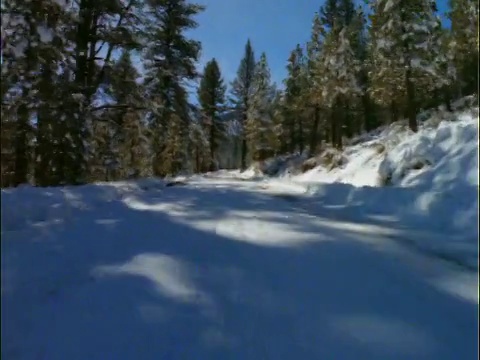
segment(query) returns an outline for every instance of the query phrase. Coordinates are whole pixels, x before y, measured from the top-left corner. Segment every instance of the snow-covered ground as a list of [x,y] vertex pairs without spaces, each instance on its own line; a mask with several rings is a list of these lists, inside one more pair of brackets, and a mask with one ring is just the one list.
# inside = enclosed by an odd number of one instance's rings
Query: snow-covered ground
[[[60,188],[22,188],[2,190],[1,291],[1,359],[95,360],[166,359],[408,359],[465,360],[477,358],[478,312],[477,222],[478,206],[478,119],[471,112],[457,113],[457,121],[433,125],[434,121],[426,121],[416,136],[394,125],[359,139],[342,154],[349,160],[343,167],[329,172],[319,167],[301,175],[266,178],[255,172],[225,171],[176,179],[175,187],[158,179]],[[380,187],[376,179],[380,173],[392,185]]]
[[[478,121],[478,107],[464,109],[453,114],[443,111],[431,112],[420,125],[420,131],[414,135],[403,122],[396,123],[353,140],[354,145],[347,146],[343,153],[344,164],[331,170],[323,166],[319,166],[302,174],[292,175],[287,167],[277,176],[260,178],[265,188],[271,187],[273,191],[293,192],[303,198],[302,204],[312,210],[316,207],[320,212],[330,208],[332,215],[339,213],[343,217],[347,216],[352,220],[363,222],[368,221],[386,225],[391,224],[409,230],[407,238],[398,239],[421,249],[461,263],[471,268],[478,268]],[[259,182],[259,174],[250,169],[240,175],[245,178],[254,177]],[[416,235],[419,231],[423,236]]]
[[448,263],[410,251],[389,240],[389,235],[410,234],[395,223],[381,225],[349,218],[349,213],[327,208],[321,213],[304,206],[294,185],[275,188],[261,181],[250,181],[221,174],[192,177],[183,185],[167,187],[164,182],[152,180],[135,183],[100,184],[77,187],[35,189],[27,187],[2,191],[1,294],[2,359],[94,360],[167,359],[443,359],[475,359],[477,350],[478,286],[477,276]]

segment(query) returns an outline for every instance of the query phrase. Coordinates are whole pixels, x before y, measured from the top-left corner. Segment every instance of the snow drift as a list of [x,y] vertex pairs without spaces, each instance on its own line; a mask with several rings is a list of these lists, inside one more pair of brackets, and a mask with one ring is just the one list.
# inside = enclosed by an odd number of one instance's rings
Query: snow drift
[[[456,112],[448,112],[442,107],[419,114],[420,127],[418,133],[413,133],[404,121],[394,123],[353,139],[341,154],[335,154],[334,166],[319,165],[301,174],[301,156],[295,156],[296,164],[282,159],[266,163],[273,164],[266,173],[272,172],[273,168],[278,169],[274,178],[264,178],[264,182],[276,188],[289,182],[292,188],[302,186],[304,195],[309,197],[309,206],[340,207],[349,211],[352,217],[358,217],[365,212],[376,218],[387,218],[412,230],[412,238],[405,240],[420,247],[454,257],[458,261],[477,268],[478,240],[478,106],[471,106],[474,98],[468,97],[455,103]],[[420,240],[416,239],[413,230],[427,232],[432,234],[427,242],[425,235]],[[326,156],[321,154],[319,159]]]

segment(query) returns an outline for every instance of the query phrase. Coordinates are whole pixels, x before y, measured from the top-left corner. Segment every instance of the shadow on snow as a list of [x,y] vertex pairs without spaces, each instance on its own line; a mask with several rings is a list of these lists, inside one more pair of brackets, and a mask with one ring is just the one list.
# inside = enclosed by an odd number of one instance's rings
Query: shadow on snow
[[[229,188],[185,187],[123,194],[98,186],[96,194],[70,189],[55,214],[58,222],[28,225],[23,231],[4,232],[2,242],[2,358],[92,359],[406,359],[476,359],[478,307],[476,302],[455,295],[440,285],[457,281],[447,272],[433,267],[420,277],[411,265],[369,225],[348,226],[331,216],[300,216],[292,203],[270,196]],[[390,224],[390,232],[400,236],[403,231]]]

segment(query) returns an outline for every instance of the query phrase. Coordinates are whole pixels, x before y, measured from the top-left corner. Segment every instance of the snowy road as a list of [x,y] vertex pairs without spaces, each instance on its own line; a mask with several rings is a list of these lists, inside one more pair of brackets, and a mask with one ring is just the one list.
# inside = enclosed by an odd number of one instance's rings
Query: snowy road
[[278,188],[272,193],[255,181],[211,180],[192,181],[189,185],[146,191],[120,191],[100,186],[96,191],[66,190],[59,195],[38,195],[50,199],[60,195],[62,200],[52,200],[47,209],[36,211],[36,223],[16,229],[14,219],[2,236],[2,359],[94,360],[259,359],[327,359],[344,360],[399,359],[474,360],[477,355],[478,285],[477,274],[458,271],[447,264],[410,252],[383,237],[396,228],[349,221],[337,213],[332,217],[327,208],[322,215],[297,208],[294,200],[295,188]]

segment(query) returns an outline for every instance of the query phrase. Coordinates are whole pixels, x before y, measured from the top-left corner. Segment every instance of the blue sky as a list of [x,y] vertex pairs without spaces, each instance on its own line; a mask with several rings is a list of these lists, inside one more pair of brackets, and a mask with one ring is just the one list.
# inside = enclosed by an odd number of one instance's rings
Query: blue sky
[[[280,83],[286,75],[286,64],[290,52],[298,43],[302,44],[309,40],[311,24],[315,12],[318,11],[324,1],[306,0],[198,0],[194,2],[207,6],[206,10],[196,18],[200,26],[189,34],[194,38],[202,42],[202,54],[200,68],[214,56],[219,62],[222,72],[227,83],[233,79],[243,54],[246,41],[250,37],[257,59],[264,50],[270,65],[273,81]],[[447,0],[439,0],[439,9],[441,13],[445,11]]]
[[202,65],[214,56],[219,63],[225,80],[233,80],[244,52],[246,41],[250,37],[257,60],[262,51],[266,52],[274,81],[280,82],[285,76],[285,69],[289,53],[298,43],[303,43],[308,41],[312,17],[319,8],[322,2],[309,0],[198,0],[196,2],[207,6],[206,10],[197,17],[199,26],[191,35],[202,42]]

